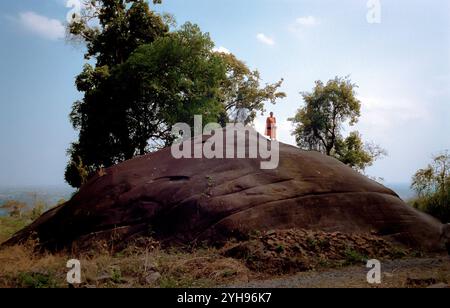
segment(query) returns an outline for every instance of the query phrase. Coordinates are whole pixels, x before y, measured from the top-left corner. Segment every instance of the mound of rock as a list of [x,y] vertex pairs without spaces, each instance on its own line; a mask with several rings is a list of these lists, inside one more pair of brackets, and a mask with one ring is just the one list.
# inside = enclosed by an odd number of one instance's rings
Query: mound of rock
[[[87,245],[101,239],[106,239],[121,243],[138,237],[150,235],[165,244],[193,244],[201,242],[220,244],[231,238],[244,239],[253,232],[259,231],[296,229],[353,234],[373,234],[388,240],[393,240],[415,248],[430,250],[439,250],[443,248],[440,238],[441,224],[436,220],[408,206],[392,191],[360,174],[333,158],[314,152],[303,151],[285,144],[279,144],[279,167],[272,170],[261,170],[261,159],[224,159],[190,158],[174,159],[170,148],[130,160],[107,169],[91,180],[68,202],[46,213],[30,226],[18,233],[5,244],[10,245],[25,241],[35,235],[45,248],[58,250],[79,245]],[[256,134],[247,136],[248,141],[254,141]],[[204,143],[210,136],[204,136],[202,140],[192,141]],[[244,151],[249,151],[247,141]]]

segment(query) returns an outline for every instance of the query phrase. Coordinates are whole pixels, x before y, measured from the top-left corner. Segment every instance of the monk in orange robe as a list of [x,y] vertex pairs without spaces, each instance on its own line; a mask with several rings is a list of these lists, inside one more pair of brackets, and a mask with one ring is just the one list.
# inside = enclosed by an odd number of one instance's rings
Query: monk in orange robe
[[276,119],[274,116],[273,112],[271,112],[270,115],[271,116],[267,118],[266,123],[266,136],[267,136],[272,140],[276,140]]

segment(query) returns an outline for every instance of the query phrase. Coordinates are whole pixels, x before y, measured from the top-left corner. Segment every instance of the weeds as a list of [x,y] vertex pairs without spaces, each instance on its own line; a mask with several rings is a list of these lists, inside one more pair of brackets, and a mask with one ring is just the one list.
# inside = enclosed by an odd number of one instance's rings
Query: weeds
[[17,283],[18,287],[25,288],[56,288],[58,285],[54,278],[50,275],[49,274],[37,273],[19,273],[19,274],[17,278]]
[[365,263],[368,259],[368,257],[360,253],[353,248],[349,247],[345,250],[345,260],[344,260],[346,265],[352,265],[361,263]]

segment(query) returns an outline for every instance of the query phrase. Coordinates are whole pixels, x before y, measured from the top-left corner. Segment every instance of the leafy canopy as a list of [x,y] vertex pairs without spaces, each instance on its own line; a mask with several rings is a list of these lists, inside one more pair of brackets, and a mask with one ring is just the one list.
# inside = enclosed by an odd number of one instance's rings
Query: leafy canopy
[[83,99],[74,103],[70,117],[73,126],[79,133],[78,141],[74,142],[68,151],[70,158],[65,174],[66,181],[74,187],[80,187],[95,173],[102,169],[171,144],[171,126],[177,122],[192,123],[195,114],[203,115],[204,123],[211,122],[225,123],[237,119],[242,110],[247,112],[245,123],[253,122],[257,112],[264,112],[264,102],[275,103],[286,95],[279,91],[283,81],[262,86],[259,73],[251,70],[233,55],[213,51],[214,44],[208,34],[201,32],[198,26],[188,23],[171,33],[164,18],[152,12],[146,0],[95,0],[89,2],[81,17],[73,21],[68,27],[73,39],[83,41],[88,48],[84,58],[96,60],[94,66],[91,60],[76,79],[77,89],[84,94]]
[[446,151],[442,153],[434,156],[432,162],[425,168],[418,170],[415,174],[412,179],[412,188],[422,197],[432,195],[436,193],[443,193],[450,188],[450,154]]
[[302,93],[303,99],[305,103],[304,107],[300,108],[294,117],[288,120],[294,124],[294,129],[293,134],[299,147],[306,150],[314,150],[336,158],[355,169],[361,171],[372,164],[380,156],[385,155],[385,151],[376,145],[363,143],[361,136],[357,131],[351,132],[348,137],[344,137],[342,133],[345,124],[352,126],[357,123],[361,114],[361,103],[356,97],[355,89],[357,86],[351,82],[350,78],[344,78],[336,77],[325,84],[321,81],[317,81],[312,92],[306,92]]
[[425,168],[418,170],[413,177],[411,186],[417,193],[419,197],[415,200],[412,201],[412,205],[417,208],[439,219],[443,222],[446,223],[450,222],[450,155],[448,151],[434,156],[432,162]]

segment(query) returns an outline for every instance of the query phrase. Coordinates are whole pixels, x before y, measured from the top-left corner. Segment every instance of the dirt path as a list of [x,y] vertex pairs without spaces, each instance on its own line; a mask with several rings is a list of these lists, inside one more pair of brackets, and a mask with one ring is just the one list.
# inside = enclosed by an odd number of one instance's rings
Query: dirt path
[[439,257],[415,259],[406,259],[382,262],[382,283],[379,285],[372,285],[368,284],[366,278],[368,269],[363,266],[356,266],[339,269],[300,273],[296,275],[287,277],[282,277],[270,280],[258,281],[235,285],[232,287],[249,288],[339,288],[343,287],[348,288],[365,288],[369,287],[384,288],[419,287],[427,287],[438,284],[442,286],[450,283],[450,258],[446,256],[437,256]]

